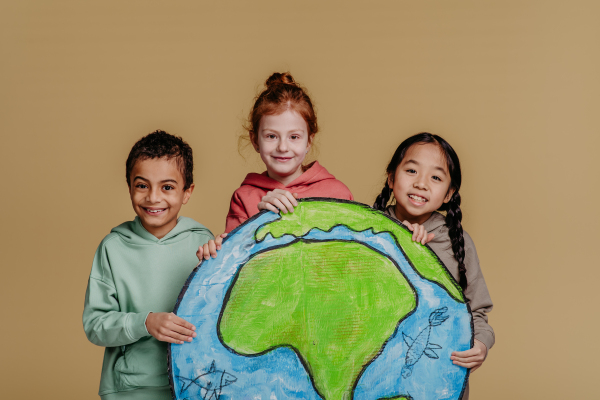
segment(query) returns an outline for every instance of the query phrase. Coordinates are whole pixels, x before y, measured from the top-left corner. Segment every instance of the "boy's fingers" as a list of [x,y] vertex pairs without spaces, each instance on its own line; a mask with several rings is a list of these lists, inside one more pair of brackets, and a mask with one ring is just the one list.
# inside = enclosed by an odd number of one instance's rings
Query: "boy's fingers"
[[175,339],[169,336],[163,335],[161,334],[156,337],[157,340],[170,343],[177,344],[183,344],[183,341]]
[[298,198],[298,193],[293,193],[294,198],[298,199],[296,198]]
[[[191,338],[196,337],[196,332],[193,331],[180,325],[174,324],[172,328],[172,332],[175,332],[186,337],[186,338],[190,337]],[[188,340],[186,339],[180,339],[183,340]]]
[[208,243],[210,254],[213,258],[215,258],[217,257],[216,246],[215,241],[212,240],[208,242]]
[[210,259],[210,251],[208,243],[205,243],[203,247],[203,253],[205,261]]
[[223,233],[223,234],[217,236],[217,237],[215,240],[217,250],[221,250],[221,246],[224,239],[227,235],[227,233]]
[[203,252],[204,254],[203,247],[201,246],[199,246],[199,248],[196,254],[198,259],[201,261],[203,260]]
[[196,329],[194,325],[182,318],[178,316],[171,312],[170,314],[170,318],[173,323],[191,330],[195,330]]
[[414,231],[414,229],[412,225],[413,224],[411,224],[406,220],[402,222],[403,226],[404,224],[406,228],[407,227],[410,231]]
[[193,338],[189,336],[183,335],[180,334],[175,331],[171,331],[166,334],[163,336],[170,339],[175,341],[170,343],[176,343],[180,344],[184,342],[184,341],[191,342]]

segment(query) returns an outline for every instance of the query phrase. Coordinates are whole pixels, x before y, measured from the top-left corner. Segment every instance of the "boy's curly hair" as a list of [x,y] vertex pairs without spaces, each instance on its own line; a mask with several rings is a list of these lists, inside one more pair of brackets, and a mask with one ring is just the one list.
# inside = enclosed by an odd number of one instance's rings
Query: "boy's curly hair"
[[158,130],[145,136],[135,143],[130,152],[126,162],[126,178],[129,188],[131,184],[130,180],[132,171],[135,164],[138,160],[152,159],[157,158],[175,159],[179,169],[184,179],[184,190],[186,190],[193,184],[193,155],[191,147],[180,137],[172,135],[162,130]]

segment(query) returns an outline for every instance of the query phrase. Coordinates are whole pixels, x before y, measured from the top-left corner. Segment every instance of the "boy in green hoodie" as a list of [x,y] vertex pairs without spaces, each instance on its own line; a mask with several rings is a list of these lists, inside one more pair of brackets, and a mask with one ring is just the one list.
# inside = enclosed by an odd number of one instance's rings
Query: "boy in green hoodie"
[[194,326],[172,313],[178,296],[187,278],[197,264],[196,249],[214,237],[208,229],[191,219],[177,216],[181,206],[187,203],[193,191],[193,160],[191,147],[181,139],[162,131],[156,131],[139,140],[133,147],[126,162],[126,176],[133,208],[138,217],[112,229],[100,244],[96,252],[88,283],[83,314],[84,329],[89,340],[97,345],[106,347],[103,363],[99,394],[103,400],[126,399],[146,400],[171,399],[167,369],[167,343],[182,344],[193,339],[196,335]]

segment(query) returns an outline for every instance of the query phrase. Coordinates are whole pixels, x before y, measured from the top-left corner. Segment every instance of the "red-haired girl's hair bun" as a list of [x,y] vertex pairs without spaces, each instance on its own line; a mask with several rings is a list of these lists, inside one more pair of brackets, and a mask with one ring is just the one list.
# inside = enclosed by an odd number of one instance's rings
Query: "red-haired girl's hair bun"
[[295,81],[291,75],[287,72],[281,73],[276,73],[278,72],[274,73],[266,80],[265,84],[267,88],[277,85],[283,84],[287,84],[297,86],[296,82]]

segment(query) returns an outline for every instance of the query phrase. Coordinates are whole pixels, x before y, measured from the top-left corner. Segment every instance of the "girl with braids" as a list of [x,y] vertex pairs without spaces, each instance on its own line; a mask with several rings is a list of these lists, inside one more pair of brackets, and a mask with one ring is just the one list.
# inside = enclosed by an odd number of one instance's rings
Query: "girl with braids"
[[[262,174],[254,173],[248,174],[238,189],[233,193],[227,218],[225,232],[229,232],[262,209],[285,213],[292,212],[298,204],[296,199],[306,197],[327,197],[354,200],[350,190],[316,161],[305,165],[305,158],[311,148],[318,129],[316,114],[311,100],[302,87],[298,85],[289,73],[274,73],[265,81],[266,88],[256,98],[247,123],[248,139],[265,164],[266,170]],[[215,257],[225,233],[200,248],[197,253],[198,259]]]
[[[459,283],[470,306],[473,316],[475,340],[473,348],[466,351],[452,353],[451,358],[454,364],[471,369],[471,373],[481,366],[486,357],[488,349],[492,347],[495,341],[494,331],[487,322],[487,314],[493,307],[479,264],[478,257],[472,240],[462,227],[461,198],[459,192],[461,184],[461,172],[459,158],[449,143],[439,136],[428,133],[421,133],[404,140],[396,150],[387,168],[387,180],[373,207],[404,223],[414,232],[413,239],[417,231],[422,243],[427,242]],[[463,398],[468,400],[468,386]],[[387,206],[391,198],[395,200],[394,204]],[[446,213],[445,217],[438,210]]]

